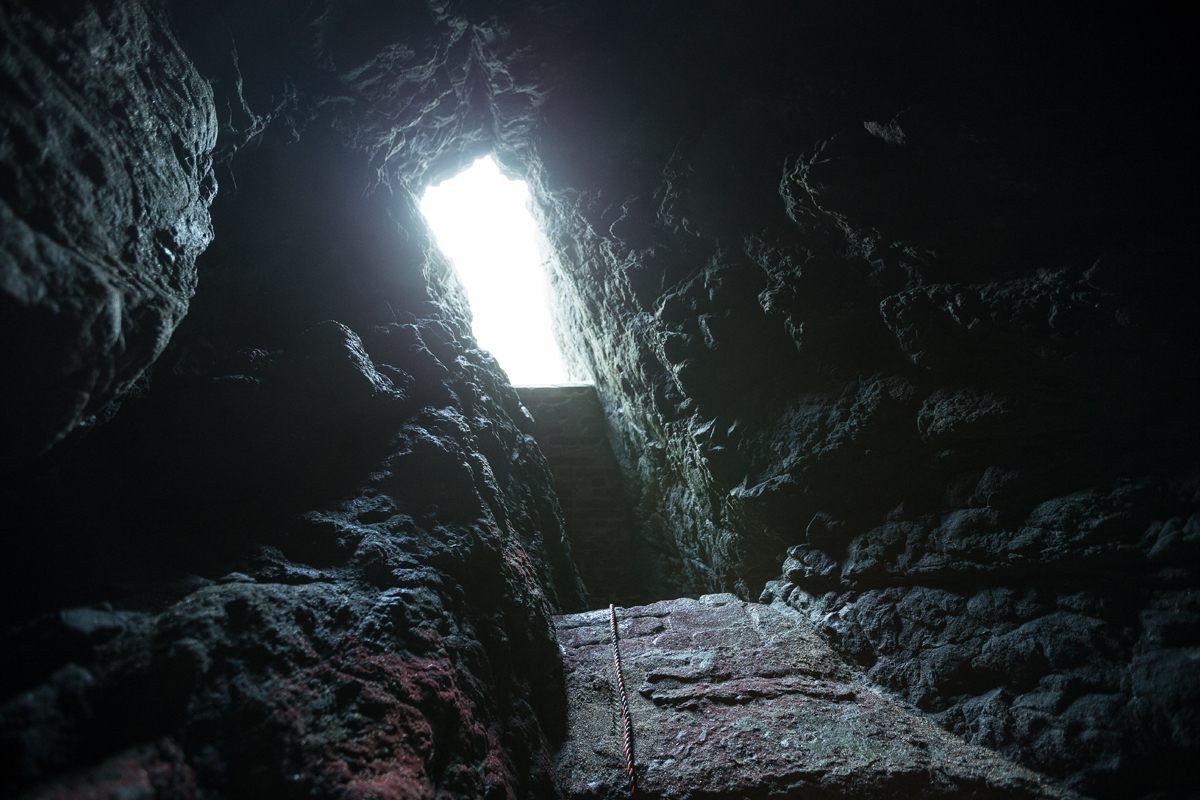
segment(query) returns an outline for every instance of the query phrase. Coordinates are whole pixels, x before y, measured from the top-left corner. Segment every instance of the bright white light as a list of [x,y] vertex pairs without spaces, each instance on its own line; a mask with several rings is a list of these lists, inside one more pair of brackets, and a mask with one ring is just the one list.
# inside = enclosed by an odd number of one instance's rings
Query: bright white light
[[458,175],[426,190],[419,205],[443,253],[451,260],[466,291],[474,317],[473,332],[480,346],[490,351],[515,385],[565,383],[567,375],[562,356],[552,335],[549,305],[549,288],[543,264],[545,250],[541,234],[529,210],[530,196],[526,182],[507,179],[491,157],[484,157]]

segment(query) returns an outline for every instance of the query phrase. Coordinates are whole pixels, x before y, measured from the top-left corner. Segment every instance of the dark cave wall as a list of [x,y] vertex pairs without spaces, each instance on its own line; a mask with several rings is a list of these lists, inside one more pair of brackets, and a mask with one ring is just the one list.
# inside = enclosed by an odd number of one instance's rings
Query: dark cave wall
[[1195,295],[1194,151],[1175,121],[1185,106],[1183,57],[1165,15],[984,6],[826,4],[732,16],[713,3],[679,15],[664,6],[622,6],[580,36],[536,127],[532,179],[544,224],[560,257],[554,276],[563,344],[578,369],[595,377],[625,470],[641,486],[639,551],[627,560],[665,596],[725,589],[754,597],[769,578],[767,591],[805,612],[877,685],[896,692],[971,741],[992,746],[1089,794],[1114,798],[1184,790],[1197,749],[1194,682],[1185,677],[1197,651],[1196,333],[1189,320]]
[[1187,794],[1196,742],[1194,659],[1197,651],[1194,325],[1194,175],[1177,19],[1007,4],[765,4],[734,15],[722,4],[149,2],[0,3],[5,82],[4,316],[21,391],[9,396],[4,497],[12,549],[4,567],[0,765],[5,794],[135,789],[168,796],[552,797],[547,753],[563,730],[562,670],[548,614],[584,604],[547,469],[512,389],[471,339],[462,295],[414,211],[413,191],[487,150],[530,181],[554,249],[564,343],[577,367],[595,376],[627,478],[641,487],[638,544],[627,563],[661,596],[725,589],[787,598],[872,680],[959,732],[1099,797]]
[[[383,5],[161,5],[98,0],[5,11],[7,53],[27,44],[31,35],[8,22],[19,17],[63,64],[84,59],[95,41],[127,44],[101,53],[95,71],[66,72],[45,101],[68,106],[95,81],[133,74],[145,93],[172,90],[175,68],[196,81],[195,92],[155,106],[170,126],[185,126],[212,150],[213,107],[220,122],[214,153],[223,188],[212,207],[215,245],[185,271],[175,310],[182,314],[199,271],[199,289],[187,317],[145,379],[43,457],[18,459],[5,473],[6,529],[20,531],[4,568],[0,677],[0,794],[25,796],[388,797],[400,798],[554,796],[547,751],[565,729],[562,669],[549,614],[584,604],[548,471],[517,396],[491,358],[474,346],[462,292],[417,215],[413,191],[425,176],[459,165],[496,138],[505,99],[480,105],[485,48],[504,39],[494,24],[471,28],[461,10],[415,6],[380,17]],[[51,190],[76,185],[69,156],[22,171],[11,214],[27,225],[40,218],[33,197],[63,218],[97,228],[102,212],[131,237],[152,235],[137,211]],[[195,189],[186,173],[142,172],[139,137],[120,128],[129,104],[78,106],[102,151],[135,162],[125,188],[137,198],[161,190],[165,205],[187,201]],[[139,316],[124,329],[124,347],[145,350],[143,371],[171,332]],[[36,119],[52,142],[61,122],[18,95],[10,113]],[[111,295],[84,287],[77,305],[94,317]],[[56,262],[32,258],[3,265],[53,277]],[[113,255],[114,264],[148,280],[162,268]],[[76,360],[103,356],[85,339],[63,346]],[[126,18],[160,34],[158,39],[112,26]],[[70,391],[29,385],[48,404]],[[188,57],[163,30],[170,19]],[[386,22],[387,41],[367,35]],[[193,104],[210,113],[192,122]],[[208,237],[193,240],[195,259]]]
[[217,189],[211,158],[218,128],[212,93],[158,15],[135,3],[106,2],[84,5],[53,1],[33,7],[19,2],[0,5],[0,69],[5,77],[0,115],[0,224],[4,229],[0,291],[0,333],[6,343],[3,372],[13,377],[4,393],[0,414],[21,424],[5,426],[0,445],[0,468],[10,468],[43,451],[125,393],[158,357],[185,313],[197,283],[196,259],[213,237],[208,208]]
[[[4,648],[5,701],[0,708],[0,742],[6,791],[32,787],[32,797],[74,791],[109,792],[139,774],[164,796],[306,796],[393,797],[553,795],[544,750],[562,729],[561,665],[548,618],[553,609],[580,605],[572,573],[556,577],[551,555],[562,526],[543,461],[505,413],[520,406],[489,363],[471,358],[439,319],[376,328],[361,338],[337,322],[318,324],[277,354],[260,354],[238,374],[196,377],[156,386],[58,464],[53,480],[26,491],[17,515],[26,534],[47,543],[20,559],[22,571],[39,579],[7,589],[6,614],[35,598],[52,609],[11,624]],[[95,464],[111,464],[115,475],[96,477]]]

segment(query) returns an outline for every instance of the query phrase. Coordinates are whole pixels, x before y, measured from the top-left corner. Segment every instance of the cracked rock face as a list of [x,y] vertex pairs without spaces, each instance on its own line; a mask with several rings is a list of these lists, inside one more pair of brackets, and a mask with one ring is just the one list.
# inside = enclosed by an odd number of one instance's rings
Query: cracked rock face
[[[648,797],[754,798],[827,797],[831,798],[940,797],[1046,798],[1067,796],[1046,779],[981,747],[965,744],[927,720],[857,681],[833,650],[788,606],[745,603],[728,594],[661,602],[617,611],[620,646],[636,745],[639,792]],[[572,798],[615,798],[627,795],[620,723],[613,720],[616,708],[608,611],[555,617],[567,671],[570,736],[559,757],[558,770],[566,795]]]
[[217,190],[211,156],[217,136],[213,95],[158,14],[139,2],[104,0],[89,3],[7,4],[0,10],[0,68],[6,77],[0,120],[6,135],[0,148],[0,224],[5,230],[0,252],[0,326],[6,343],[3,372],[13,378],[4,396],[3,415],[22,424],[6,427],[0,445],[6,469],[41,452],[124,394],[158,357],[187,310],[197,282],[195,262],[213,237],[208,208]]
[[[190,380],[133,402],[61,465],[55,481],[23,487],[25,501],[46,509],[65,485],[78,494],[55,512],[24,513],[23,526],[49,545],[28,545],[21,562],[43,580],[36,593],[7,588],[0,735],[5,790],[35,797],[110,796],[131,786],[135,796],[363,796],[396,798],[549,796],[554,790],[543,749],[562,732],[562,670],[549,618],[552,609],[582,603],[545,464],[510,418],[520,404],[489,362],[466,350],[442,319],[378,327],[363,339],[335,322],[314,327],[284,352],[258,356],[239,373]],[[120,441],[129,459],[117,475],[97,477],[91,470]],[[178,414],[190,419],[191,435],[178,434]]]

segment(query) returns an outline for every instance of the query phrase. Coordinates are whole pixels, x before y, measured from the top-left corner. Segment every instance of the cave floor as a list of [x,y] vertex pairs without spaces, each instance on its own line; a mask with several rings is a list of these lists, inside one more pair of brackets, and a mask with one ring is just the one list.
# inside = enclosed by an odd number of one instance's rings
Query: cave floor
[[[621,654],[635,736],[640,796],[660,798],[923,797],[1066,797],[1052,782],[985,748],[969,745],[911,709],[870,690],[797,613],[781,603],[766,605],[744,602],[729,594],[714,594],[617,610]],[[569,701],[569,737],[559,752],[558,781],[571,799],[629,797],[622,743],[622,725],[614,688],[609,612],[605,609],[555,617],[566,670]]]

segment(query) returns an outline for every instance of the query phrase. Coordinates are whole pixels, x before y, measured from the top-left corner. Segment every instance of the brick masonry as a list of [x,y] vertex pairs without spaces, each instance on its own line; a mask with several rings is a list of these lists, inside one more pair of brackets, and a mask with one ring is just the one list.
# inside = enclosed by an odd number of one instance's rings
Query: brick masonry
[[632,515],[621,474],[607,437],[607,422],[594,386],[588,385],[518,387],[519,396],[535,421],[533,434],[549,462],[562,508],[575,562],[588,590],[593,606],[605,606],[609,603],[627,604],[639,597],[632,569]]

